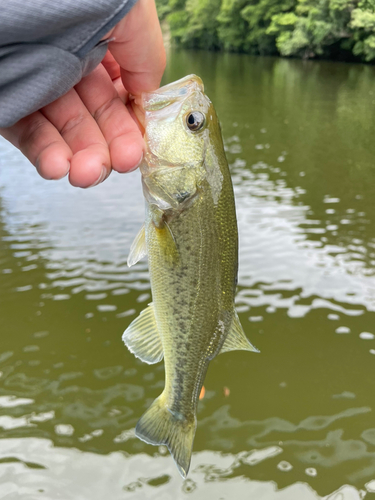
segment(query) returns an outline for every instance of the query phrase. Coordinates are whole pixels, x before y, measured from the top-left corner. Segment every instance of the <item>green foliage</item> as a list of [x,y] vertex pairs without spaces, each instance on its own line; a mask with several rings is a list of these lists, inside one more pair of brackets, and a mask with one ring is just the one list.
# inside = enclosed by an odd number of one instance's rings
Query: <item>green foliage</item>
[[169,14],[167,18],[169,24],[172,37],[179,43],[184,39],[186,31],[186,26],[188,22],[188,13],[184,10],[178,10]]
[[248,51],[249,47],[246,38],[248,30],[248,25],[245,19],[242,17],[241,12],[246,4],[246,0],[222,0],[220,10],[217,17],[218,27],[218,37],[225,50]]
[[220,48],[220,44],[217,31],[218,27],[218,22],[216,19],[219,13],[221,0],[157,0],[158,13],[162,11],[169,24],[171,35],[176,42],[181,45],[190,48],[195,48],[216,49]]
[[375,60],[375,0],[368,0],[366,1],[360,2],[358,8],[353,9],[351,19],[351,27],[354,31],[354,38],[356,42],[353,48],[353,53],[358,56],[360,56],[367,61]]
[[218,27],[217,17],[219,13],[220,9],[221,0],[186,0],[186,11],[188,15],[188,22],[186,32],[183,41],[189,46],[201,48],[215,49],[220,47],[217,31]]
[[283,0],[281,3],[280,0],[264,0],[256,1],[250,2],[246,2],[247,5],[242,9],[241,14],[243,18],[247,21],[248,27],[246,38],[251,48],[253,53],[265,54],[264,55],[277,53],[276,42],[276,34],[269,30],[273,17],[279,15],[291,13],[296,6],[297,0]]
[[171,8],[169,0],[158,0],[156,4],[157,8],[158,16],[160,20],[162,20],[171,12]]
[[342,41],[352,36],[349,25],[351,18],[351,12],[353,8],[353,2],[350,0],[299,0],[293,13],[273,16],[269,32],[276,35],[276,45],[281,55],[287,56],[296,55],[307,58],[318,56],[329,56],[332,48]]
[[161,19],[166,19],[170,28],[172,39],[179,45],[190,48],[219,49],[257,54],[276,54],[309,58],[317,57],[349,59],[355,58],[366,61],[375,61],[375,0],[157,0],[158,13]]

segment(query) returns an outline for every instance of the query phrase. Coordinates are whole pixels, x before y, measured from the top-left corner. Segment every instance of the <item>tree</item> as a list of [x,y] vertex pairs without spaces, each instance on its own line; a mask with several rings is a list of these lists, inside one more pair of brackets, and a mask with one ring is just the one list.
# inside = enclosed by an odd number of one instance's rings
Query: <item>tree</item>
[[246,35],[246,39],[248,43],[252,53],[257,53],[265,55],[270,54],[276,54],[277,50],[275,41],[278,31],[269,30],[273,17],[280,15],[287,15],[293,11],[298,0],[255,0],[246,2],[247,5],[241,10],[241,15],[248,23],[249,29]]
[[354,34],[355,44],[353,48],[353,53],[358,56],[362,56],[367,62],[375,59],[375,0],[368,0],[359,2],[358,8],[353,9],[351,19],[351,28],[355,31]]
[[[267,32],[276,36],[276,45],[281,55],[288,56],[295,55],[306,58],[321,56],[329,56],[331,51],[336,49],[337,43],[345,42],[353,37],[350,27],[351,13],[354,7],[354,1],[350,0],[299,0],[294,12],[272,16],[272,22]],[[344,52],[349,46],[344,43],[341,48]]]
[[214,50],[225,50],[267,55],[272,54],[308,58],[316,57],[365,60],[363,61],[375,61],[375,0],[156,0],[160,19],[166,19],[169,24],[172,38],[179,45],[190,48],[198,48]]

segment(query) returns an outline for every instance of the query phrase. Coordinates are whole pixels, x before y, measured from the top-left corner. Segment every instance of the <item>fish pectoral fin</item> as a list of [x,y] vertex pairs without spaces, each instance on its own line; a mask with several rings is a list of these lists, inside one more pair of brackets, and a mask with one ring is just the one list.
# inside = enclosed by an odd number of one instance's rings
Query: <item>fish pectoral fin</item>
[[159,245],[160,250],[166,262],[167,262],[171,265],[176,264],[178,260],[178,252],[176,242],[170,227],[166,221],[163,221],[159,227],[155,227],[157,238]]
[[172,456],[182,477],[186,479],[190,465],[193,444],[196,428],[196,418],[187,419],[182,414],[177,414],[169,409],[166,404],[164,394],[162,394],[153,403],[150,408],[146,411],[137,423],[135,431],[136,436],[148,444],[157,445],[166,445]]
[[233,318],[231,326],[229,332],[221,350],[220,353],[236,350],[245,350],[253,352],[260,352],[257,348],[253,346],[247,338],[244,332],[239,319],[236,311],[234,310]]
[[145,232],[145,225],[143,224],[140,230],[136,236],[131,246],[130,251],[127,261],[128,268],[135,264],[145,256],[147,255],[146,243]]
[[136,357],[149,364],[157,363],[163,359],[163,348],[161,339],[158,331],[155,317],[153,304],[151,302],[128,327],[123,334],[122,339],[128,348]]

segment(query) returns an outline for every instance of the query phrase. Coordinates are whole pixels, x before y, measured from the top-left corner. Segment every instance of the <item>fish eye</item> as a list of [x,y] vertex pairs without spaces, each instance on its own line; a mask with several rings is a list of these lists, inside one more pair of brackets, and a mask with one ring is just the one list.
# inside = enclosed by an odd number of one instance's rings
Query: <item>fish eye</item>
[[187,126],[190,130],[195,132],[201,129],[204,124],[205,120],[204,114],[198,111],[193,111],[187,115],[186,120]]

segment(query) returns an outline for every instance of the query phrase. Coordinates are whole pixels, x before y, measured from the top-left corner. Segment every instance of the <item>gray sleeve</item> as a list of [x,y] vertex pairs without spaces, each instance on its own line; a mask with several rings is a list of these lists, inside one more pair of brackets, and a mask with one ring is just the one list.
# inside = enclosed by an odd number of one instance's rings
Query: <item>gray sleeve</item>
[[0,127],[9,127],[20,119],[48,104],[64,94],[100,63],[106,52],[106,43],[100,41],[110,29],[116,25],[129,11],[137,0],[10,0],[0,2]]

